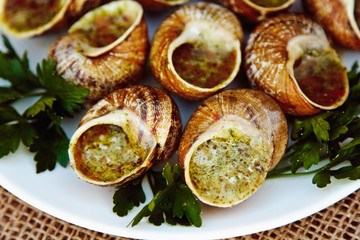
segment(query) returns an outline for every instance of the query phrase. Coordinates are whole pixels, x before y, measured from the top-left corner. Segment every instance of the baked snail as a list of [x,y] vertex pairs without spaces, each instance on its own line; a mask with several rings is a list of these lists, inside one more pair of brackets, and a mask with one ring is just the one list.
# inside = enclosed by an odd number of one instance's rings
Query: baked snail
[[49,49],[47,57],[55,59],[57,65],[56,69],[59,74],[63,76],[65,80],[90,89],[90,93],[87,97],[87,104],[90,105],[101,99],[114,90],[134,84],[141,78],[145,66],[148,47],[148,36],[147,27],[143,15],[143,10],[140,4],[134,1],[127,0],[123,1],[115,1],[104,5],[89,12],[72,25],[67,34],[56,39]]
[[302,15],[288,14],[282,14],[265,21],[258,25],[250,35],[245,51],[245,65],[246,73],[250,82],[253,87],[264,91],[275,98],[285,113],[295,115],[312,115],[318,113],[323,110],[332,110],[342,105],[345,101],[349,92],[349,87],[346,70],[338,56],[328,40],[324,31],[320,25]]
[[324,28],[332,37],[336,42],[344,47],[357,50],[360,50],[360,32],[359,28],[360,22],[360,1],[356,0],[319,0],[315,1],[305,0],[304,2],[306,8],[310,13]]
[[110,94],[90,108],[81,121],[70,142],[69,150],[70,164],[79,178],[96,185],[105,186],[119,185],[129,181],[144,173],[155,163],[163,162],[172,156],[178,145],[182,126],[178,107],[169,95],[164,91],[155,87],[133,86],[133,87],[120,89]]
[[239,71],[241,60],[241,43],[243,39],[243,33],[241,25],[235,15],[225,8],[215,4],[209,3],[195,3],[182,7],[169,16],[158,28],[153,38],[150,53],[150,63],[151,69],[156,79],[166,88],[175,94],[188,99],[196,100],[205,98],[224,88],[233,81]]
[[1,29],[8,35],[17,38],[30,38],[44,33],[48,31],[63,28],[88,11],[108,1],[100,0],[54,0],[50,1],[28,0],[0,0],[0,19]]
[[233,11],[239,14],[244,20],[248,22],[255,23],[262,21],[271,16],[283,11],[287,10],[296,0],[221,0],[221,2]]
[[180,141],[178,152],[180,166],[184,168],[185,181],[188,186],[201,201],[212,206],[223,207],[230,207],[236,205],[250,196],[262,185],[269,170],[275,167],[285,152],[288,139],[288,130],[286,118],[277,103],[269,96],[261,91],[248,89],[232,89],[218,93],[206,99],[195,111],[186,125]]

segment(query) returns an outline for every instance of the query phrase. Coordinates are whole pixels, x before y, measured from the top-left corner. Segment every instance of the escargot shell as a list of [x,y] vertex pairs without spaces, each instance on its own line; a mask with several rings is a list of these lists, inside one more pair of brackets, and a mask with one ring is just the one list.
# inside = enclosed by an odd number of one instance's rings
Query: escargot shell
[[304,2],[306,8],[311,14],[324,28],[332,37],[335,41],[344,47],[359,50],[360,48],[360,32],[359,28],[360,24],[360,0],[319,0],[315,1],[305,0]]
[[349,86],[345,67],[330,44],[324,31],[321,26],[310,19],[301,15],[289,14],[282,14],[265,21],[256,28],[250,35],[245,51],[245,64],[246,72],[252,86],[266,92],[276,99],[285,113],[295,115],[312,115],[324,110],[329,110],[337,108],[345,102],[349,92]]
[[59,37],[50,47],[47,57],[55,59],[57,66],[57,72],[64,77],[65,80],[90,89],[90,93],[87,97],[87,102],[89,106],[115,90],[136,83],[142,75],[146,60],[148,45],[148,38],[147,27],[143,15],[143,10],[140,4],[134,1],[114,1],[89,12],[71,26],[67,35]]
[[183,4],[189,1],[190,0],[137,0],[144,8],[145,10],[156,11],[160,11],[170,7],[178,6]]
[[48,31],[49,30],[59,29],[66,26],[79,17],[88,11],[108,1],[100,0],[57,0],[47,1],[25,0],[0,0],[0,24],[1,28],[7,35],[18,38],[30,38]]
[[171,157],[178,145],[182,126],[179,111],[177,105],[165,91],[154,87],[138,86],[120,89],[110,94],[90,108],[81,121],[70,142],[69,150],[70,164],[80,178],[90,183],[102,186],[109,186],[122,184],[137,177],[146,171],[155,163],[159,163]]
[[230,207],[236,205],[250,196],[262,185],[269,170],[277,164],[283,155],[288,141],[288,131],[287,122],[283,113],[275,101],[269,96],[261,91],[248,89],[235,89],[221,92],[206,99],[195,111],[185,127],[180,143],[178,152],[179,158],[179,163],[184,169],[185,180],[187,185],[200,200],[209,205],[220,207]]
[[235,15],[228,10],[218,5],[210,3],[195,3],[182,7],[169,16],[158,28],[153,38],[150,53],[150,65],[153,73],[157,80],[166,88],[175,94],[188,99],[203,99],[226,87],[236,76],[239,70],[241,61],[241,42],[243,38],[243,33],[241,25]]
[[239,14],[245,21],[253,23],[259,22],[275,14],[288,9],[296,0],[221,0],[221,2],[233,11]]

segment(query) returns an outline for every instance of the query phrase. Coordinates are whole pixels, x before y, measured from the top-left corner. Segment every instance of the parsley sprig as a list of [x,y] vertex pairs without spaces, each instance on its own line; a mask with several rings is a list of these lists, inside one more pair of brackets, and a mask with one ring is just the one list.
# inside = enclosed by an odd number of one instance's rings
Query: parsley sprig
[[[165,222],[172,225],[180,224],[181,225],[192,225],[199,227],[203,224],[200,215],[202,209],[196,198],[188,187],[183,183],[182,178],[183,170],[176,164],[173,168],[167,163],[161,172],[150,170],[147,174],[152,191],[154,195],[153,199],[141,209],[131,222],[131,226],[136,226],[144,217],[148,217],[148,221],[154,225],[158,226]],[[145,202],[145,195],[141,186],[142,178],[141,178],[122,186],[118,187],[113,197],[114,206],[113,211],[120,216],[125,216],[133,207]]]
[[297,175],[301,175],[314,174],[312,182],[321,188],[325,187],[331,183],[331,178],[356,180],[360,178],[360,103],[360,75],[358,62],[356,62],[348,73],[350,88],[350,93],[348,98],[344,105],[335,110],[325,112],[316,116],[305,118],[296,118],[293,122],[293,128],[291,134],[291,138],[294,142],[288,149],[287,153],[276,168],[269,172],[268,178]]
[[[30,150],[28,151],[35,153],[34,158],[36,162],[36,172],[38,173],[47,170],[53,170],[57,162],[62,166],[67,166],[68,160],[68,148],[69,140],[62,128],[61,123],[63,118],[73,116],[74,112],[79,110],[89,90],[81,87],[77,87],[72,83],[65,83],[63,78],[59,75],[57,75],[55,70],[56,64],[53,59],[44,59],[41,63],[36,66],[36,75],[30,70],[28,57],[26,52],[20,58],[7,38],[2,36],[6,52],[0,51],[0,78],[9,82],[9,86],[0,86],[0,135],[3,139],[0,143],[0,158],[9,154],[16,152],[21,142]],[[13,105],[17,100],[34,97],[38,98],[33,105],[27,108],[23,113],[19,113]]]

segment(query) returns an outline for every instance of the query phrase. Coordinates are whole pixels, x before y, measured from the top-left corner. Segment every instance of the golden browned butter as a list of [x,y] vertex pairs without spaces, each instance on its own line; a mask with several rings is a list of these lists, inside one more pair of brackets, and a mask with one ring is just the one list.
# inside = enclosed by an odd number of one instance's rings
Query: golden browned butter
[[77,167],[84,175],[88,176],[94,180],[113,181],[132,171],[144,161],[146,153],[144,153],[143,149],[130,141],[128,137],[119,126],[106,124],[102,125],[97,125],[90,128],[81,135],[76,145],[75,157],[77,158]]

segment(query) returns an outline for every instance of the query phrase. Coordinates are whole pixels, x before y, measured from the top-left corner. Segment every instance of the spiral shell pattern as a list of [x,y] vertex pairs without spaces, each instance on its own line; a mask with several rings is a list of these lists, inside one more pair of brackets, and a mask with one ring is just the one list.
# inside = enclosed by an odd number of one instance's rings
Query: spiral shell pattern
[[[112,93],[91,107],[81,121],[71,140],[70,144],[69,153],[72,166],[81,178],[92,183],[105,186],[121,184],[135,178],[143,173],[155,163],[160,163],[169,159],[173,154],[177,148],[181,133],[182,125],[178,107],[171,97],[164,91],[155,87],[145,86],[132,86],[134,87],[120,89]],[[81,135],[89,129],[94,126],[93,122],[99,119],[107,119],[107,124],[116,123],[120,118],[124,117],[124,113],[131,122],[129,129],[123,126],[121,127],[138,137],[137,145],[141,145],[141,138],[149,139],[146,145],[149,147],[154,140],[154,149],[149,156],[147,161],[137,168],[136,172],[111,182],[104,183],[91,180],[84,176],[78,168],[77,170],[76,160],[75,147]]]
[[116,45],[98,56],[89,56],[84,53],[84,43],[86,40],[82,34],[72,33],[60,37],[49,47],[48,58],[52,58],[56,60],[58,74],[62,75],[66,81],[73,82],[77,85],[90,89],[90,93],[87,97],[87,105],[91,105],[115,90],[121,88],[137,83],[142,76],[146,61],[148,46],[148,35],[146,23],[142,15],[143,13],[141,6],[135,2],[129,1],[119,1],[119,5],[122,2],[131,2],[131,4],[136,4],[139,9],[140,20],[132,25],[131,31],[126,32],[121,41]]
[[[318,1],[305,0],[304,2],[307,10],[324,28],[331,36],[337,43],[346,48],[358,50],[360,49],[360,32],[358,24],[356,23],[360,21],[355,19],[360,18],[359,14],[360,3],[355,4],[356,0],[344,1],[346,0],[316,0]],[[355,17],[355,12],[358,12],[357,17]]]
[[[287,146],[288,136],[288,131],[286,119],[280,108],[272,98],[260,91],[248,89],[235,89],[224,91],[214,95],[205,100],[195,111],[186,125],[180,141],[178,152],[180,166],[185,169],[185,179],[187,184],[199,198],[201,200],[208,204],[221,207],[230,207],[242,201],[251,195],[264,182],[267,171],[275,167],[283,155]],[[231,200],[218,201],[216,196],[212,201],[206,198],[207,193],[201,193],[203,188],[208,188],[204,185],[207,180],[205,178],[204,183],[197,183],[191,176],[191,160],[200,146],[212,144],[212,139],[223,139],[212,147],[207,155],[199,160],[204,165],[213,158],[218,158],[213,169],[199,173],[205,175],[214,170],[214,175],[219,174],[218,178],[208,175],[215,186],[219,181],[225,184],[229,181],[229,197],[231,194],[231,189],[236,192],[240,191],[239,196]],[[229,149],[245,139],[246,137],[240,137],[227,147],[225,139],[230,139],[237,131],[248,138],[243,146],[236,146],[235,154],[222,153],[226,147]],[[240,180],[235,184],[235,178],[240,179],[251,178],[252,172],[251,167],[260,168],[261,165],[261,173],[250,182],[245,183]],[[264,142],[257,146],[257,151],[262,152],[259,156],[266,153],[266,157],[258,158],[249,153],[252,145],[260,141]],[[231,170],[225,171],[219,170],[227,166],[233,166],[230,168],[238,169],[239,176],[228,175]],[[221,131],[226,131],[230,128],[231,136],[221,135]],[[225,192],[225,199],[227,195],[225,189],[221,189],[218,194]],[[235,186],[239,184],[239,189]],[[245,159],[250,158],[249,162]],[[243,186],[247,186],[245,190]]]
[[164,91],[154,87],[137,85],[129,88],[120,89],[109,95],[91,108],[80,122],[79,126],[92,119],[103,115],[116,109],[121,109],[125,108],[132,111],[145,122],[148,128],[154,135],[159,144],[156,158],[156,162],[160,163],[168,159],[174,152],[177,145],[182,127],[179,110],[174,100]]
[[[312,115],[318,113],[324,109],[328,110],[333,109],[343,104],[347,97],[349,89],[348,82],[346,75],[346,68],[343,67],[335,52],[331,46],[324,31],[321,26],[310,19],[301,15],[293,14],[282,14],[265,21],[257,27],[250,35],[245,51],[245,65],[246,73],[252,86],[265,92],[275,98],[285,113],[295,115]],[[294,76],[293,67],[296,63],[295,55],[302,51],[302,45],[311,49],[323,48],[328,49],[341,68],[341,79],[337,80],[341,86],[341,95],[329,106],[325,106],[316,103],[309,99],[300,88]]]
[[[151,69],[156,79],[166,88],[175,94],[188,99],[203,99],[226,87],[236,76],[239,70],[241,61],[241,43],[243,39],[243,33],[241,25],[235,15],[228,10],[218,5],[209,3],[194,3],[180,8],[168,17],[158,28],[152,41],[150,53],[150,63]],[[205,87],[199,86],[187,81],[180,76],[174,65],[173,58],[181,58],[174,53],[181,46],[188,44],[199,44],[199,42],[204,45],[208,45],[212,48],[218,48],[216,51],[222,52],[231,51],[234,56],[234,60],[229,71],[229,74],[224,77],[219,77],[221,82],[214,85],[216,86]],[[193,59],[184,59],[185,64]],[[225,70],[215,68],[218,73]],[[198,71],[199,67],[195,67],[194,71]],[[211,71],[210,66],[206,71]],[[190,69],[186,66],[185,69]]]

